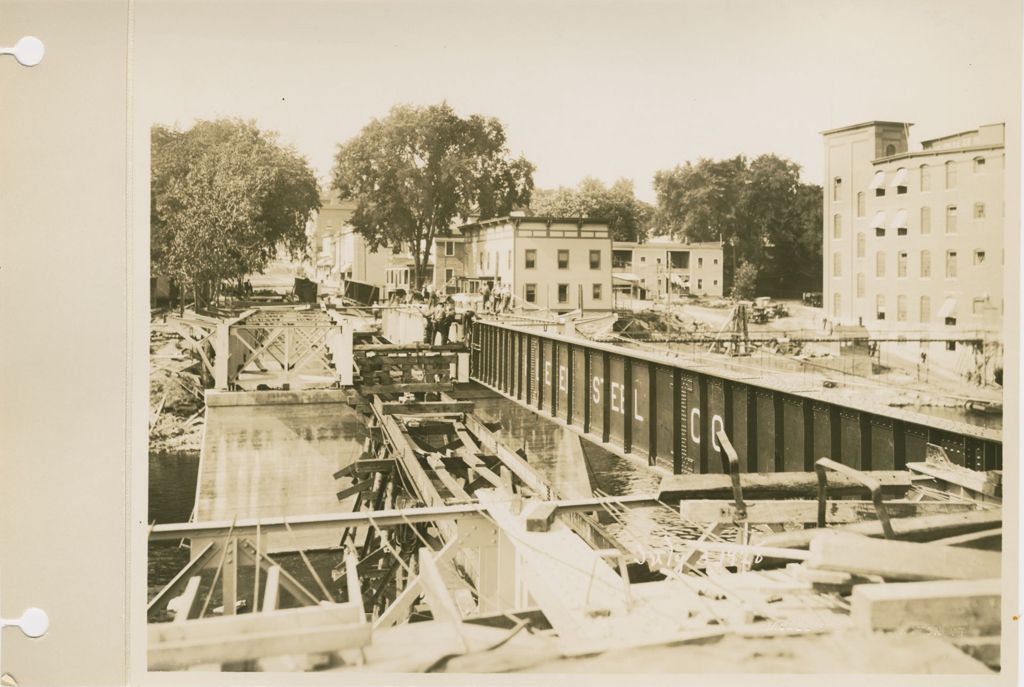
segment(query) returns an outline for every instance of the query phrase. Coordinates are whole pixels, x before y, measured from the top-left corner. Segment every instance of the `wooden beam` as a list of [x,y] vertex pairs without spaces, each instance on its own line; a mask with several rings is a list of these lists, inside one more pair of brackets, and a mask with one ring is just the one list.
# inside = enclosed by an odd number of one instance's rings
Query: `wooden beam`
[[197,575],[190,577],[183,594],[177,598],[177,611],[173,622],[184,622],[189,619],[192,611],[201,581],[201,577]]
[[266,613],[276,610],[279,596],[279,585],[281,569],[277,564],[268,568],[265,589],[263,599],[262,612]]
[[395,467],[397,462],[393,459],[361,459],[352,463],[353,469],[358,475],[363,475],[375,472],[391,472]]
[[1001,633],[1001,579],[978,579],[972,580],[912,582],[854,586],[850,600],[850,617],[855,627],[870,631],[889,631],[924,630],[951,638],[978,635],[992,635]]
[[[810,500],[762,500],[758,501],[746,501],[746,521],[750,524],[794,523],[813,524],[817,522],[817,502]],[[733,500],[680,500],[680,514],[684,519],[699,522],[733,522],[736,515],[736,508]],[[884,503],[890,517],[913,517],[924,515],[965,512],[977,510],[977,506],[971,503],[932,501],[913,502],[892,500]],[[827,505],[827,522],[831,524],[843,524],[878,519],[873,504],[869,501],[830,500]]]
[[427,459],[428,464],[433,469],[434,473],[454,497],[468,502],[474,500],[470,496],[449,472],[447,471],[441,458],[438,454],[428,454]]
[[838,532],[820,532],[811,543],[808,567],[840,571],[861,575],[878,575],[888,580],[907,581],[953,579],[957,580],[999,578],[1001,569],[1001,554],[941,545],[876,539]]
[[384,384],[369,384],[357,386],[358,391],[364,395],[375,394],[429,393],[438,393],[450,391],[454,388],[453,382],[434,382],[420,383],[416,382],[408,383]]
[[224,663],[258,659],[270,656],[338,651],[362,647],[369,643],[371,634],[370,625],[358,622],[359,609],[353,604],[330,604],[311,607],[199,619],[183,623],[158,623],[148,625],[148,670],[181,670],[197,664]]
[[557,511],[557,507],[554,503],[548,502],[538,502],[525,514],[526,530],[532,532],[548,532],[555,518]]
[[[890,522],[898,540],[921,542],[927,542],[947,537],[1000,527],[1002,523],[1001,509],[996,509],[892,519]],[[770,535],[759,541],[760,545],[787,548],[807,548],[811,542],[822,530],[809,529]],[[876,520],[827,529],[833,532],[841,532],[879,538],[884,536],[881,523]]]
[[356,494],[367,490],[371,488],[375,480],[374,476],[365,480],[357,482],[353,485],[337,492],[336,496],[338,501],[341,501]]
[[471,412],[475,403],[471,401],[458,401],[456,402],[412,402],[408,403],[394,402],[385,402],[381,404],[381,411],[383,415],[404,414],[435,413],[454,414]]
[[[205,566],[211,561],[219,546],[211,541],[185,566],[178,573],[149,603],[147,607],[147,616],[158,609],[163,601],[167,601],[178,593],[192,576],[200,573]],[[224,528],[225,533],[231,526],[228,522],[228,527]]]
[[912,462],[907,464],[907,469],[920,474],[926,475],[947,483],[956,485],[987,496],[1002,497],[1002,471],[976,471],[956,465],[945,465],[928,462]]
[[462,618],[444,582],[433,556],[433,552],[426,548],[421,548],[418,555],[420,575],[420,582],[434,619],[459,625]]
[[[296,601],[306,606],[319,604],[319,599],[272,559],[263,551],[259,551],[259,566],[269,575],[272,568],[278,567],[279,587],[290,594]],[[246,540],[242,540],[239,547],[239,553],[242,560],[255,564],[257,560],[257,553],[251,543]]]
[[988,550],[1001,550],[1002,544],[1002,527],[992,529],[969,533],[936,540],[932,543],[950,546],[955,546]]
[[[756,499],[775,498],[817,498],[818,479],[814,472],[777,472],[773,473],[747,473],[742,475],[741,482],[744,497]],[[659,487],[659,498],[663,500],[696,499],[721,499],[732,498],[733,490],[730,476],[722,474],[687,474],[666,476],[662,480]],[[867,475],[881,483],[884,494],[890,497],[902,497],[912,486],[911,475],[905,471],[865,471]],[[848,476],[836,474],[829,477],[829,495],[869,495],[868,489]]]
[[[513,450],[501,443],[479,418],[471,414],[465,417],[465,425],[478,439],[481,447],[494,452],[502,463],[506,465],[522,482],[542,498],[548,498],[552,496],[550,489],[527,462]],[[464,445],[473,444],[471,437],[464,431],[457,433]]]
[[[418,575],[409,581],[403,590],[373,624],[374,630],[384,629],[396,624],[407,615],[414,601],[423,594],[423,589],[420,576]],[[457,552],[457,539],[452,539],[439,551],[433,554],[435,564],[439,566],[447,563]]]

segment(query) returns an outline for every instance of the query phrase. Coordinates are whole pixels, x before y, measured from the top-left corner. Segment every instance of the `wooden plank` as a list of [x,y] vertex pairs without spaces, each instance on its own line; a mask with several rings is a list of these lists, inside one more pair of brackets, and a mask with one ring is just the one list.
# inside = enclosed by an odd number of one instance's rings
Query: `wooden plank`
[[[741,482],[744,496],[755,499],[774,498],[816,498],[818,489],[817,476],[812,472],[777,472],[773,473],[747,473],[742,475]],[[659,485],[659,498],[663,500],[696,499],[724,499],[732,497],[732,484],[729,476],[722,474],[689,474],[665,476]],[[912,485],[910,473],[906,471],[866,471],[867,475],[878,481],[882,486],[884,494],[890,497],[902,497]],[[868,488],[844,475],[829,475],[829,495],[869,496]]]
[[359,482],[347,488],[337,492],[336,496],[339,501],[343,500],[358,493],[365,491],[371,488],[375,480],[374,476]]
[[262,608],[261,609],[264,613],[276,610],[279,596],[279,585],[281,569],[277,564],[268,568]]
[[889,580],[905,581],[986,579],[999,577],[1001,569],[1001,554],[941,545],[876,539],[841,532],[821,532],[811,541],[808,567],[842,571],[860,575],[877,575]]
[[1002,471],[976,471],[952,464],[948,466],[929,462],[911,462],[907,464],[907,469],[948,483],[957,485],[978,493],[995,497],[1002,497]]
[[[494,452],[499,459],[504,464],[527,486],[540,498],[548,498],[552,496],[550,489],[529,464],[515,452],[498,441],[493,432],[487,429],[483,422],[474,415],[467,415],[465,419],[465,426],[478,438],[481,447]],[[459,431],[458,435],[466,447],[474,443],[467,433]]]
[[418,555],[420,575],[420,583],[434,619],[459,625],[462,618],[443,580],[434,558],[432,551],[426,548],[421,548]]
[[375,472],[390,472],[395,468],[396,462],[394,459],[363,459],[355,461],[352,465],[354,471],[358,474],[362,475]]
[[851,605],[850,617],[855,626],[868,631],[891,631],[922,630],[948,637],[1000,634],[1001,628],[1001,581],[997,579],[975,579],[977,580],[934,581],[862,585],[854,586],[850,601]]
[[201,581],[201,577],[197,575],[190,577],[183,594],[175,600],[170,601],[176,601],[175,605],[177,610],[173,622],[185,622],[190,618]]
[[459,401],[457,402],[412,402],[408,403],[394,402],[385,402],[381,404],[381,412],[385,415],[401,414],[438,413],[470,413],[475,405],[472,401]]
[[302,654],[358,648],[370,643],[371,625],[358,622],[359,609],[353,604],[329,604],[311,607],[199,619],[183,623],[161,623],[148,625],[148,670],[180,670],[198,664],[236,662],[290,654]]
[[932,543],[950,546],[956,546],[996,551],[1001,550],[1002,544],[1002,527],[992,529],[969,533],[936,540]]
[[434,473],[451,494],[454,498],[463,500],[468,502],[473,500],[472,498],[446,469],[440,456],[436,454],[430,454],[427,458],[428,463],[434,471]]
[[[1002,525],[1001,509],[922,516],[909,518],[893,518],[890,522],[898,540],[925,542],[966,533],[992,529]],[[812,540],[819,534],[821,530],[809,529],[770,535],[759,541],[760,545],[786,548],[807,548]],[[876,538],[884,537],[881,523],[877,520],[830,528],[829,531],[850,533]]]
[[[760,501],[745,501],[747,514],[746,521],[750,524],[795,523],[813,524],[817,522],[817,502],[810,500],[764,500]],[[955,513],[977,510],[976,504],[956,502],[930,501],[914,502],[902,500],[885,501],[886,510],[890,517],[913,517],[932,514]],[[736,514],[734,501],[723,500],[680,500],[680,514],[684,519],[699,522],[733,522]],[[830,525],[845,524],[877,519],[877,514],[871,501],[830,500],[827,505],[827,521]]]
[[[192,557],[191,561],[179,571],[177,575],[150,601],[147,607],[147,614],[151,613],[158,609],[162,600],[169,600],[183,587],[192,576],[199,573],[211,561],[219,546],[211,541],[196,555]],[[230,528],[230,522],[224,530],[225,534]]]
[[450,382],[433,382],[421,383],[417,382],[409,383],[385,384],[368,384],[357,387],[360,392],[365,395],[374,394],[430,393],[438,393],[450,391],[454,388],[454,383]]
[[[373,624],[374,630],[387,628],[397,623],[407,615],[410,608],[417,598],[423,594],[423,589],[420,576],[418,575],[409,581],[403,590]],[[457,539],[452,539],[439,551],[433,554],[435,563],[438,566],[446,564],[459,551],[456,547]]]
[[[288,593],[297,601],[306,606],[319,604],[319,599],[308,590],[292,576],[267,555],[264,551],[259,551],[260,568],[269,574],[272,567],[278,567],[279,587]],[[257,552],[250,542],[242,540],[239,547],[242,560],[255,564],[257,557]]]

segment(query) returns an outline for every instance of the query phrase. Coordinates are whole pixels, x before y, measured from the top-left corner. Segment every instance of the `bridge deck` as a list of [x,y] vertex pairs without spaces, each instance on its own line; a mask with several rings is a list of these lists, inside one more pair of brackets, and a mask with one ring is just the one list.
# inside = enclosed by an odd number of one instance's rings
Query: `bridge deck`
[[[298,392],[292,395],[297,402],[267,405],[208,406],[206,430],[201,455],[195,519],[201,521],[316,514],[351,511],[354,497],[342,502],[337,501],[333,472],[358,458],[367,432],[363,419],[352,407],[342,402],[303,402],[316,397]],[[337,545],[337,534],[291,535],[285,533],[274,537],[267,545],[273,550],[279,548],[323,548]]]

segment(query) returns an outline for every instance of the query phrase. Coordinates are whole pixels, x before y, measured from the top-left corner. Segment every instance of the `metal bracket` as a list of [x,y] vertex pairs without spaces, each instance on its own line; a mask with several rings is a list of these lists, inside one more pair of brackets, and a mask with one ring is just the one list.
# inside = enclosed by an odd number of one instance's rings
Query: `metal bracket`
[[734,523],[744,523],[748,517],[740,483],[740,471],[738,455],[725,432],[723,428],[717,431],[716,437],[722,449],[723,461],[723,469],[731,478],[735,507]]
[[827,472],[831,470],[844,475],[860,483],[869,489],[872,501],[882,527],[885,538],[890,539],[896,538],[883,501],[881,483],[860,471],[824,457],[815,462],[815,470],[818,480],[818,527],[826,527],[827,493],[828,488],[827,479]]

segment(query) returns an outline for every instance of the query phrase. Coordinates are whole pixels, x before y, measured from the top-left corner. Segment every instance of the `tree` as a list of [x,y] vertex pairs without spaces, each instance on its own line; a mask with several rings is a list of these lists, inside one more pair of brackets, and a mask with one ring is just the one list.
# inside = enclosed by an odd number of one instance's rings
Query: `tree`
[[654,184],[658,200],[655,222],[661,229],[689,241],[721,240],[733,246],[734,265],[747,261],[757,268],[761,282],[770,282],[769,290],[790,292],[802,285],[820,285],[822,228],[821,187],[800,182],[800,165],[774,155],[762,155],[749,162],[742,156],[720,161],[704,159],[655,173]]
[[414,257],[413,288],[421,286],[434,239],[449,234],[453,220],[474,215],[486,219],[506,214],[529,201],[533,186],[533,165],[523,158],[510,158],[503,126],[497,119],[474,115],[462,119],[444,102],[430,107],[395,106],[385,118],[372,120],[356,137],[339,146],[335,161],[332,184],[343,199],[355,201],[356,207],[350,223],[366,238],[370,248],[408,246]]
[[608,222],[610,233],[614,241],[642,241],[646,237],[648,225],[653,215],[653,207],[635,197],[633,183],[628,179],[620,179],[607,188],[599,179],[587,177],[575,189],[563,187],[552,190],[538,190],[534,192],[530,207],[533,214],[555,217],[587,217]]
[[222,119],[214,121],[199,121],[188,131],[157,125],[151,129],[151,267],[154,275],[166,276],[193,293],[198,309],[215,299],[222,280],[234,279],[241,283],[247,275],[263,271],[280,246],[296,257],[306,248],[306,224],[320,204],[317,181],[307,161],[291,148],[280,145],[274,132],[260,130],[253,121]]
[[757,288],[758,268],[750,262],[743,262],[737,269],[734,276],[731,297],[740,300],[745,300],[754,298],[757,292]]

